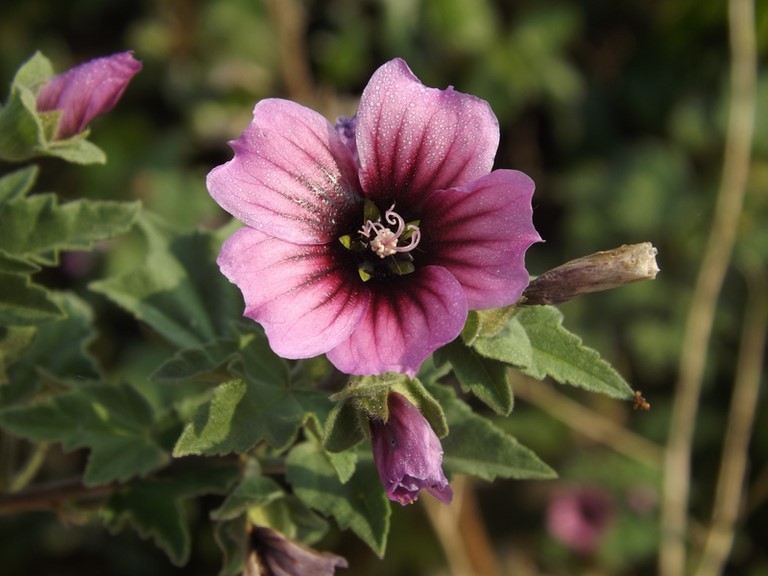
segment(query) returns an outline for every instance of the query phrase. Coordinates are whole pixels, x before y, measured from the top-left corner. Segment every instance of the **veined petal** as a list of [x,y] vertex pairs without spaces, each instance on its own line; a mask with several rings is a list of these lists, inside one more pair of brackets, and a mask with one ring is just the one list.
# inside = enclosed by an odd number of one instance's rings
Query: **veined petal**
[[371,286],[371,301],[351,337],[329,351],[326,356],[342,372],[361,375],[379,374],[387,372],[398,372],[414,375],[425,358],[439,347],[451,341],[460,333],[467,316],[466,298],[460,284],[447,270],[434,266],[427,266],[407,275],[396,278],[387,279],[384,286]]
[[446,267],[460,283],[465,292],[470,310],[510,305],[518,299],[529,282],[529,275],[525,268],[525,252],[532,244],[541,240],[533,225],[531,200],[535,187],[533,181],[521,172],[510,170],[499,170],[461,187],[433,192],[424,202],[421,226],[422,237],[421,244],[430,264]]
[[249,226],[281,239],[300,244],[316,244],[330,242],[338,236],[339,222],[351,216],[351,208],[360,202],[355,164],[350,150],[341,141],[334,127],[318,113],[293,102],[277,99],[269,99],[258,102],[254,109],[252,122],[239,138],[230,143],[235,153],[234,159],[210,171],[207,180],[208,191],[221,207]]
[[298,245],[271,237],[257,230],[246,227],[237,231],[225,241],[217,261],[222,273],[242,291],[246,305],[244,315],[262,324],[274,353],[286,358],[307,358],[326,352],[348,338],[357,326],[368,305],[369,295],[361,288],[359,279],[347,277],[348,272],[335,262],[327,245]]
[[395,59],[381,66],[374,74],[363,92],[357,116],[356,139],[361,168],[360,179],[365,194],[386,204],[417,202],[429,191],[460,186],[490,172],[499,141],[498,122],[487,102],[473,96],[454,91],[452,87],[442,90],[425,87],[414,75],[403,60]]

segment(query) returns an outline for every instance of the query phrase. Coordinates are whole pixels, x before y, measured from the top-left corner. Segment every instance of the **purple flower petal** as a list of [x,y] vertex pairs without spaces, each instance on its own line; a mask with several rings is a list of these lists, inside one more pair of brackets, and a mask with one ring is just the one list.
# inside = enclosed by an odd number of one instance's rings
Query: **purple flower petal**
[[525,253],[532,243],[542,240],[533,226],[531,200],[535,187],[533,181],[521,172],[509,170],[497,170],[488,175],[461,187],[433,192],[424,202],[421,228],[423,249],[430,264],[441,266],[449,270],[462,286],[470,309],[481,309],[509,305],[516,302],[529,282],[529,275],[525,267]]
[[394,201],[404,205],[419,201],[426,192],[460,186],[490,172],[499,140],[498,122],[487,102],[473,96],[454,91],[451,87],[445,90],[427,88],[415,77],[403,60],[395,59],[383,65],[375,72],[363,93],[357,115],[356,140],[361,166],[360,181],[367,196],[387,204]]
[[432,428],[418,409],[400,394],[392,392],[388,397],[388,418],[386,422],[375,419],[370,420],[372,448],[374,459],[380,478],[389,498],[404,505],[412,503],[416,500],[421,489],[426,489],[435,497],[447,504],[452,500],[453,492],[442,470],[442,460],[443,452],[440,442]]
[[316,244],[335,241],[340,219],[352,212],[351,208],[360,202],[355,164],[350,150],[341,141],[334,127],[318,113],[292,102],[278,99],[268,99],[260,102],[255,106],[251,123],[240,137],[230,143],[236,155],[233,159],[210,172],[207,179],[208,190],[219,205],[245,224],[278,238],[299,244]]
[[334,576],[336,568],[347,568],[348,564],[345,558],[326,552],[319,552],[311,548],[290,540],[278,532],[267,527],[253,526],[250,533],[250,541],[254,549],[249,555],[246,561],[244,576]]
[[351,337],[329,351],[326,356],[337,368],[346,373],[363,375],[396,372],[405,373],[414,376],[424,359],[436,349],[452,340],[460,333],[467,316],[466,298],[459,283],[446,269],[428,265],[406,276],[388,279],[383,287],[371,286],[371,301]]
[[131,52],[124,52],[88,61],[52,78],[41,88],[36,97],[36,108],[40,112],[60,109],[61,113],[55,139],[60,140],[69,138],[84,131],[93,118],[109,111],[116,105],[130,81],[142,68],[142,64],[134,58]]
[[368,305],[369,295],[361,288],[359,280],[350,280],[348,271],[339,267],[333,260],[328,246],[298,245],[271,237],[259,231],[247,227],[239,230],[225,241],[217,261],[222,273],[242,291],[246,305],[245,315],[262,324],[275,354],[288,358],[302,358],[311,357],[325,352],[347,339],[357,326]]

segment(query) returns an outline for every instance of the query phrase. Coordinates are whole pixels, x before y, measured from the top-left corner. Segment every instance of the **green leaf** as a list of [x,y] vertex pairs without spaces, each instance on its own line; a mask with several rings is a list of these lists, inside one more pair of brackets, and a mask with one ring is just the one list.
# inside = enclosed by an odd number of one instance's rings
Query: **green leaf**
[[35,165],[31,165],[20,169],[5,175],[0,180],[0,204],[18,198],[25,196],[35,184],[40,169]]
[[351,448],[364,439],[365,435],[362,429],[360,416],[360,412],[351,401],[340,401],[335,404],[326,422],[325,427],[323,441],[324,448],[330,452],[341,452]]
[[44,288],[31,282],[29,276],[10,273],[0,272],[0,326],[23,325],[36,325],[62,318],[62,311],[49,297],[48,291]]
[[525,329],[517,317],[513,317],[507,323],[494,337],[477,337],[472,344],[473,348],[483,356],[500,361],[515,367],[530,367],[534,361],[531,342]]
[[174,382],[189,380],[204,380],[224,366],[237,354],[239,347],[239,342],[234,339],[222,338],[203,345],[184,349],[179,351],[166,361],[152,374],[151,379],[157,383]]
[[245,478],[227,497],[221,506],[211,513],[211,519],[220,521],[233,519],[245,513],[252,507],[264,506],[284,496],[286,492],[273,480],[263,475],[254,475]]
[[12,363],[22,356],[24,350],[30,346],[34,339],[37,331],[35,327],[6,327],[0,326],[0,386],[10,383],[7,370]]
[[225,492],[236,479],[238,471],[235,467],[208,466],[164,475],[158,478],[134,482],[119,489],[114,492],[101,512],[105,524],[113,533],[122,530],[126,525],[130,525],[144,538],[152,538],[157,546],[164,550],[174,564],[181,565],[186,563],[190,555],[191,543],[190,531],[184,508],[185,501],[206,494],[219,494]]
[[54,74],[49,61],[38,52],[19,68],[12,83],[11,91],[5,104],[0,110],[0,159],[13,162],[24,161],[38,154],[40,150],[45,148],[46,138],[43,122],[36,112],[35,89]]
[[460,337],[437,351],[437,355],[448,358],[460,383],[462,390],[471,392],[498,414],[508,415],[513,407],[513,399],[511,387],[508,379],[507,366],[500,362],[480,355],[473,349],[465,345]]
[[521,367],[525,373],[540,380],[548,376],[559,382],[568,384],[619,399],[629,399],[633,397],[633,391],[626,381],[594,350],[583,345],[582,340],[562,327],[563,314],[557,309],[551,306],[532,306],[520,310],[516,317],[527,333],[533,352],[532,364]]
[[69,162],[83,165],[94,164],[105,164],[107,160],[106,155],[102,149],[88,140],[90,130],[86,130],[66,140],[53,140],[41,151],[44,155],[56,157]]
[[446,468],[454,472],[473,475],[490,481],[498,477],[523,479],[538,478],[552,478],[556,476],[555,472],[545,464],[530,450],[521,445],[511,436],[494,426],[491,421],[472,412],[471,408],[455,396],[453,390],[444,386],[435,385],[428,387],[443,407],[450,430],[450,434],[442,440],[444,455],[443,462]]
[[404,384],[409,379],[407,375],[398,373],[386,373],[381,375],[365,376],[353,376],[344,388],[331,396],[331,400],[340,401],[348,400],[353,402],[355,407],[363,411],[370,417],[375,417],[386,421],[388,417],[387,397],[392,386]]
[[92,283],[90,288],[104,295],[147,324],[168,340],[180,348],[195,348],[212,341],[218,336],[232,335],[232,325],[242,316],[242,299],[235,287],[226,280],[215,263],[221,241],[217,235],[199,232],[179,236],[157,217],[144,213],[138,222],[148,242],[148,256],[141,267],[129,273]]
[[13,256],[0,249],[0,272],[5,272],[20,275],[28,275],[36,272],[40,270],[40,267],[36,264],[24,258]]
[[421,412],[430,424],[439,438],[445,437],[449,431],[443,410],[440,404],[421,382],[416,378],[407,382],[403,385],[411,400],[413,400]]
[[324,421],[331,408],[327,394],[316,390],[292,389],[284,383],[267,385],[248,379],[237,379],[220,385],[215,388],[212,399],[199,408],[185,427],[172,453],[177,457],[196,454],[211,455],[246,452],[260,441],[266,440],[279,449],[287,446],[295,437],[300,426],[313,414],[320,415],[319,419]]
[[362,539],[378,556],[383,557],[389,528],[390,506],[372,461],[360,462],[357,467],[355,473],[347,483],[341,484],[334,468],[323,451],[313,443],[302,443],[293,448],[287,458],[286,477],[293,487],[295,493],[304,503],[324,514],[333,516],[342,529],[350,529]]
[[67,393],[52,397],[32,405],[9,408],[0,412],[0,424],[11,432],[35,441],[50,442],[60,442],[65,450],[87,447],[91,450],[84,476],[84,484],[89,485],[105,484],[114,481],[124,481],[138,475],[143,475],[163,465],[168,459],[165,452],[153,437],[154,415],[149,404],[132,386],[124,385],[89,384]]
[[218,522],[214,525],[214,538],[223,556],[221,569],[218,576],[241,576],[249,549],[246,516],[241,516],[233,520]]
[[57,383],[59,388],[79,385],[100,378],[100,373],[96,361],[88,351],[88,347],[96,336],[93,326],[94,317],[90,306],[74,294],[50,292],[51,300],[66,314],[64,318],[40,325],[34,342],[23,354],[9,371],[13,391],[7,395],[19,398],[28,397],[38,391],[42,381]]
[[58,262],[50,255],[61,250],[88,250],[95,241],[111,238],[125,231],[134,223],[140,208],[139,203],[81,200],[59,205],[54,194],[41,194],[26,198],[17,198],[0,205],[0,247],[9,254],[28,258],[51,266]]

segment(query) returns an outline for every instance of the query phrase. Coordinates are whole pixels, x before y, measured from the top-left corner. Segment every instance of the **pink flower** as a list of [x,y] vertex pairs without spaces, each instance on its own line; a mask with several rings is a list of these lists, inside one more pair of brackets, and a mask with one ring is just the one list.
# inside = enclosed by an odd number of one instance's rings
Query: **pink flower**
[[242,290],[246,304],[245,315],[262,324],[274,351],[285,358],[304,358],[326,353],[331,362],[344,373],[367,375],[396,371],[413,375],[427,356],[459,335],[470,309],[494,308],[515,303],[530,280],[523,261],[526,249],[540,239],[533,226],[531,200],[535,184],[523,172],[491,169],[499,138],[498,122],[485,101],[449,89],[441,90],[424,87],[401,59],[393,60],[378,69],[363,92],[356,118],[341,120],[336,128],[313,110],[285,100],[267,99],[255,105],[253,121],[232,145],[235,158],[209,173],[207,183],[210,194],[223,208],[247,225],[227,239],[217,261],[223,273]]
[[55,139],[60,140],[67,139],[84,131],[93,118],[109,111],[116,105],[130,81],[142,68],[142,64],[134,59],[131,52],[124,52],[88,61],[50,79],[39,91],[36,98],[36,107],[39,112],[59,110],[61,114]]
[[419,491],[423,488],[427,490],[438,499],[447,504],[453,499],[453,492],[442,470],[442,459],[443,451],[439,440],[430,425],[418,409],[401,395],[397,393],[390,393],[388,397],[388,420],[384,422],[375,418],[370,421],[371,438],[374,460],[382,483],[389,498],[403,505],[411,504],[417,500]]
[[555,496],[550,502],[547,512],[547,527],[550,534],[555,538],[573,550],[580,553],[589,553],[595,550],[600,541],[615,517],[615,504],[611,496],[608,492],[597,487],[584,487],[563,492]]

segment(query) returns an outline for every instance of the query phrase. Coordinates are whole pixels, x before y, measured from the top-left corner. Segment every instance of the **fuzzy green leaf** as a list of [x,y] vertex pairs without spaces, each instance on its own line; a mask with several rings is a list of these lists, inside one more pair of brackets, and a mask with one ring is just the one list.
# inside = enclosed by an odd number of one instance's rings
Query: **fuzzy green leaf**
[[336,404],[332,410],[326,422],[323,443],[325,449],[331,452],[341,452],[351,448],[364,439],[365,435],[362,429],[359,414],[359,410],[354,407],[352,402],[342,401]]
[[206,494],[219,494],[225,492],[237,478],[237,469],[233,467],[211,466],[162,475],[158,478],[134,482],[119,489],[114,492],[101,512],[104,523],[113,532],[121,530],[127,525],[131,526],[144,538],[152,538],[157,546],[164,550],[174,564],[179,565],[185,564],[189,557],[191,546],[191,538],[184,507],[185,501]]
[[551,478],[556,476],[555,472],[545,464],[530,450],[521,445],[511,436],[494,426],[490,420],[473,413],[470,407],[455,396],[451,389],[437,384],[428,388],[440,402],[444,410],[451,431],[442,441],[444,452],[443,462],[446,468],[454,472],[473,475],[488,480],[493,480],[498,477],[523,479],[536,478]]
[[97,485],[116,481],[124,481],[138,475],[143,475],[167,462],[167,454],[153,437],[154,415],[149,404],[132,386],[124,385],[88,384],[70,392],[49,398],[31,405],[9,408],[0,412],[0,424],[11,432],[35,441],[50,442],[60,442],[65,450],[87,447],[90,453],[84,476],[85,485]]
[[41,286],[31,282],[29,276],[11,273],[0,272],[0,326],[27,325],[36,325],[59,319],[63,316],[61,309],[52,301],[47,290]]
[[285,494],[284,490],[273,480],[263,475],[252,475],[241,481],[228,496],[220,507],[211,513],[211,519],[216,520],[231,520],[247,512],[249,508],[266,505],[277,499],[282,498]]
[[448,359],[453,367],[463,391],[472,393],[498,414],[508,415],[513,407],[513,396],[507,373],[508,368],[505,364],[483,356],[473,349],[465,345],[461,338],[457,338],[437,352],[438,357],[444,357]]
[[0,386],[9,383],[8,369],[11,364],[21,357],[25,349],[31,345],[35,337],[37,331],[35,327],[21,327],[17,326],[5,327],[0,326]]
[[174,457],[199,454],[210,455],[246,452],[259,441],[266,440],[278,448],[287,446],[295,437],[300,426],[313,414],[318,414],[323,421],[332,408],[326,393],[307,389],[292,389],[286,383],[267,385],[248,379],[236,379],[220,385],[214,390],[212,398],[198,409],[184,429],[174,449]]
[[11,383],[8,397],[27,398],[38,391],[42,382],[56,383],[61,387],[77,386],[99,378],[100,374],[95,360],[88,351],[88,347],[95,337],[93,325],[93,314],[88,304],[73,294],[50,292],[51,300],[64,312],[65,318],[39,325],[34,342],[23,353],[9,371]]
[[127,230],[137,217],[140,207],[139,203],[130,203],[107,201],[80,200],[59,205],[56,196],[51,194],[41,194],[30,197],[14,199],[0,205],[0,247],[9,254],[28,258],[43,264],[53,265],[58,261],[50,255],[61,250],[88,250],[95,241],[113,237]]
[[25,196],[31,189],[36,181],[39,171],[37,165],[31,165],[9,173],[0,178],[0,204],[18,198]]
[[287,458],[286,477],[293,487],[295,494],[306,504],[324,514],[333,516],[342,529],[350,529],[356,534],[380,557],[384,555],[389,527],[390,506],[372,461],[360,462],[353,475],[346,484],[340,483],[337,473],[324,452],[313,443],[302,443],[293,448]]
[[521,367],[525,373],[537,379],[541,379],[548,376],[561,383],[568,384],[619,399],[632,399],[633,391],[627,382],[594,350],[584,345],[581,339],[567,330],[562,325],[563,315],[557,308],[550,306],[532,306],[520,310],[516,317],[524,329],[530,341],[533,353],[531,365]]
[[104,295],[147,324],[168,340],[180,348],[192,348],[201,346],[220,336],[231,335],[233,323],[242,316],[242,300],[235,287],[224,278],[215,263],[221,240],[217,235],[199,232],[179,236],[158,218],[145,213],[138,222],[148,242],[148,256],[141,267],[128,273],[92,283],[90,288]]
[[505,326],[492,337],[476,337],[472,343],[472,347],[483,356],[517,367],[530,367],[534,361],[531,342],[525,329],[518,319],[514,317],[507,322]]
[[236,339],[222,338],[203,345],[184,349],[179,351],[161,365],[151,376],[152,380],[159,383],[170,382],[176,382],[188,380],[203,380],[227,364],[238,353],[239,343]]

